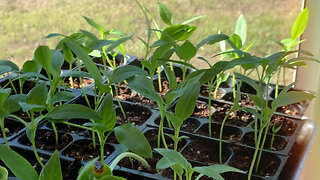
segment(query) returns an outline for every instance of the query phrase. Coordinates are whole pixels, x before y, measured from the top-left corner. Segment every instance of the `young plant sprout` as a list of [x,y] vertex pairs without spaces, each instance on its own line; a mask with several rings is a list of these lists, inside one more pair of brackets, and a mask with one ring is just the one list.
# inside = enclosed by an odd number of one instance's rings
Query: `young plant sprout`
[[272,136],[270,146],[271,151],[273,149],[273,145],[275,137],[275,134],[281,129],[282,125],[282,124],[277,127],[275,126],[277,125],[273,125],[272,128]]
[[200,174],[196,177],[197,180],[201,178],[203,176],[207,176],[216,179],[223,180],[224,178],[220,175],[221,173],[230,172],[245,173],[244,171],[225,165],[218,164],[209,166],[196,167],[192,167],[192,165],[178,152],[174,150],[157,148],[155,150],[163,156],[158,162],[156,166],[157,170],[160,170],[170,168],[177,174],[180,180],[183,180],[183,175],[185,178],[185,180],[191,180],[193,175],[196,172]]

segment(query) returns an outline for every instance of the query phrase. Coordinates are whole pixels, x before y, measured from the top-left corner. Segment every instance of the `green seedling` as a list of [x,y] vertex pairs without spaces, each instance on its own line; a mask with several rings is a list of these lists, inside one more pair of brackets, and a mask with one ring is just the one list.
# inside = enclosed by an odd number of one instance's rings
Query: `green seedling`
[[[62,180],[62,174],[59,157],[59,154],[57,150],[54,152],[48,161],[42,169],[39,176],[38,174],[32,165],[24,158],[20,155],[14,151],[2,145],[0,145],[0,158],[17,178],[25,180]],[[4,180],[8,179],[8,173],[4,174],[0,173],[0,179],[1,179],[2,175]],[[1,173],[1,165],[0,167],[0,171]]]
[[[8,79],[8,83],[1,88],[5,88],[10,84],[15,94],[18,94],[18,92],[13,83],[11,78],[12,78],[10,74],[10,72],[15,73],[19,73],[19,67],[15,64],[12,62],[8,60],[0,60],[0,76],[4,75],[6,74]],[[21,88],[22,88],[21,84],[19,81],[20,87]],[[20,90],[21,92],[21,89]]]
[[192,165],[178,152],[174,150],[156,148],[155,150],[163,156],[158,162],[156,166],[157,170],[160,170],[170,168],[177,174],[180,180],[183,180],[183,174],[186,180],[192,180],[192,175],[196,172],[200,174],[196,177],[196,180],[199,180],[202,176],[206,176],[219,180],[224,180],[224,178],[220,175],[221,173],[230,172],[245,173],[244,171],[225,165],[218,164],[209,166],[196,167],[192,167]]
[[7,180],[8,178],[8,173],[7,169],[1,166],[0,167],[0,180]]
[[275,134],[281,129],[282,125],[282,124],[277,127],[275,126],[277,125],[273,125],[272,128],[272,136],[270,146],[270,150],[272,150],[275,137]]

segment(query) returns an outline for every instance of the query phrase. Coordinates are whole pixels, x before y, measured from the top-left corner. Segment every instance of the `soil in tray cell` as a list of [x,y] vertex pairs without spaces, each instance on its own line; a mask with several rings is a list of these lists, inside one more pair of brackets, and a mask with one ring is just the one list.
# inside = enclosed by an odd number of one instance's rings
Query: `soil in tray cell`
[[150,166],[150,168],[148,168],[144,166],[138,161],[134,159],[132,159],[132,164],[129,159],[129,158],[122,159],[118,164],[120,167],[125,167],[131,169],[137,170],[143,172],[149,173],[152,174],[157,174],[156,165],[161,158],[161,155],[157,154],[158,153],[153,153],[153,155],[152,159],[148,158],[146,158],[146,160]]
[[[148,141],[151,146],[152,149],[157,148],[158,136],[158,129],[151,129],[144,133],[144,134]],[[169,149],[173,149],[174,147],[174,143],[173,141],[170,137],[165,135],[165,137],[166,143]],[[182,139],[178,144],[178,151],[182,149],[186,144],[186,139]],[[165,134],[173,134],[173,131],[172,133],[165,131]],[[162,138],[161,141],[161,148],[164,148],[162,141]]]
[[[188,119],[184,121],[181,127],[181,131],[192,132],[193,132],[199,127],[200,123],[199,121],[193,118],[188,118]],[[164,127],[165,127],[169,128],[167,119],[164,119]],[[160,118],[159,118],[155,120],[155,122],[158,126],[160,122]],[[172,128],[172,123],[171,126]]]
[[78,177],[78,173],[81,167],[83,166],[80,159],[76,159],[72,162],[68,161],[60,160],[62,172],[63,178],[63,180],[73,180],[77,178]]
[[[242,134],[241,130],[234,127],[226,126],[224,126],[223,132],[222,139],[227,140],[233,142],[239,142],[240,139]],[[212,129],[211,133],[212,133],[211,137],[219,139],[220,138],[220,134],[221,126],[220,124],[212,123],[211,129]],[[209,129],[208,125],[210,124],[204,124],[196,133],[201,135],[208,136],[209,136]]]
[[[272,149],[271,146],[270,148],[271,144],[272,135],[268,134],[265,142],[264,149],[270,149],[268,150],[278,151],[282,150],[286,148],[287,142],[284,138],[277,136],[275,136],[273,143]],[[248,145],[254,147],[255,145],[254,136],[254,132],[250,132],[245,134],[241,142],[243,144]],[[264,137],[264,134],[261,136]]]
[[[232,172],[227,172],[229,173],[223,173],[221,174],[224,179],[227,180],[246,180],[248,179],[247,174],[236,173]],[[255,177],[251,177],[252,180],[264,180],[261,178]]]
[[[239,104],[239,105],[244,106],[244,105],[247,106],[255,106],[253,102],[250,98],[248,94],[241,94],[241,98]],[[229,101],[230,102],[234,102],[233,93],[231,92],[227,93],[223,98],[223,100]]]
[[[187,146],[182,152],[182,155],[188,159],[193,161],[200,162],[207,164],[214,164],[219,163],[219,146],[218,142],[205,140],[196,140],[198,141],[193,141],[189,144]],[[224,162],[231,156],[231,152],[228,148],[223,146],[222,149],[223,152],[222,157],[222,161]]]
[[[161,92],[159,88],[159,83],[158,79],[153,81],[153,85],[156,91],[157,92],[158,92],[161,97],[164,97],[169,90],[170,88],[169,82],[165,77],[161,77],[161,89],[162,87]],[[178,84],[182,81],[181,78],[182,77],[176,77],[176,81]]]
[[[80,83],[80,79],[77,77],[73,77],[73,89],[77,89],[84,88],[88,86],[94,82],[95,81],[91,78],[85,78],[87,77],[82,78],[82,84]],[[71,87],[70,78],[68,77],[64,79],[64,81],[65,85],[67,85],[70,89]]]
[[[201,86],[200,93],[203,97],[204,96],[209,97],[209,90],[208,86]],[[219,88],[217,92],[216,99],[220,99],[226,94],[225,90]],[[216,89],[213,89],[213,91],[211,92],[211,96],[213,99],[214,95],[214,91]]]
[[[247,112],[243,111],[239,111],[236,113],[231,113],[231,115],[229,115],[226,121],[226,124],[236,126],[247,126],[254,120],[254,116],[251,114]],[[218,106],[217,105],[216,110],[213,114],[213,120],[221,123],[230,109],[231,107],[231,105],[227,104],[223,104],[222,106]]]
[[290,105],[284,106],[277,108],[277,110],[276,111],[284,114],[293,115],[298,115],[300,110],[297,106],[296,104],[292,104]]
[[140,94],[135,91],[132,90],[128,88],[129,87],[122,83],[118,85],[118,93],[119,95],[115,97],[119,99],[128,101],[153,107],[154,107],[158,106],[152,101],[144,97]]
[[126,116],[125,118],[122,113],[120,108],[117,108],[116,111],[117,117],[116,115],[117,123],[118,125],[125,124],[129,122],[130,122],[134,125],[139,126],[141,125],[150,118],[152,114],[151,111],[146,108],[143,108],[143,107],[131,104],[122,103],[122,106]]
[[[58,146],[56,143],[55,135],[53,131],[51,130],[46,130],[42,129],[36,131],[35,143],[37,148],[44,150],[53,152],[56,149],[60,150],[67,146],[73,139],[71,135],[63,133],[58,133]],[[19,143],[30,146],[32,145],[30,141],[28,139],[26,135],[17,140],[19,141]]]
[[[112,132],[108,137],[106,141],[106,143],[111,144],[119,144],[114,134],[114,132]],[[87,137],[91,139],[92,137],[92,131],[86,131],[84,134],[85,137]],[[99,140],[97,133],[95,133],[95,137],[98,144],[98,138]],[[109,132],[105,132],[105,136],[107,136]]]
[[[70,157],[77,158],[82,160],[87,161],[99,156],[100,154],[100,147],[99,143],[96,143],[96,147],[94,149],[94,146],[92,142],[92,140],[86,140],[78,140],[74,142],[63,151],[62,154]],[[113,146],[108,144],[105,144],[104,151],[105,158],[109,156],[115,150]]]
[[[193,116],[200,117],[208,117],[209,115],[209,111],[207,103],[199,101],[197,101],[196,104],[195,109],[193,113]],[[211,106],[211,116],[215,110],[213,106]]]
[[[22,87],[22,91],[25,95],[26,94],[37,85],[35,83],[34,81],[25,81]],[[13,81],[12,80],[15,90],[16,88],[17,93],[22,93],[20,92],[20,88],[19,81],[17,80]],[[9,84],[5,87],[7,88],[11,88],[11,95],[16,94],[11,85],[12,84]],[[3,87],[8,83],[10,82],[7,80],[5,81],[0,84],[1,86],[2,87]]]
[[[87,131],[87,130],[80,128],[79,128],[72,126],[60,123],[55,123],[55,125],[58,131],[60,131],[66,133],[75,133],[77,134],[82,133]],[[69,120],[68,122],[79,125],[84,125],[82,124],[90,122],[89,120],[79,119],[71,119],[73,120]],[[46,123],[46,127],[50,128],[51,130],[52,128],[52,124],[48,122]]]
[[[269,153],[263,153],[261,157],[261,160],[259,165],[259,169],[257,173],[256,173],[254,169],[253,174],[268,177],[274,176],[280,166],[281,161],[280,160],[276,155]],[[254,152],[253,150],[242,147],[234,147],[235,154],[231,159],[229,163],[230,166],[246,171],[249,171],[251,164]]]
[[[6,134],[6,137],[9,137],[15,134],[21,130],[23,127],[24,129],[24,125],[21,123],[20,122],[8,119],[5,119],[4,122],[4,130]],[[3,138],[1,130],[0,131],[0,138]]]
[[[122,55],[119,55],[114,58],[110,55],[108,55],[108,57],[110,60],[110,62],[114,63],[114,59],[115,61],[115,65],[118,66],[122,64],[124,64],[124,60]],[[98,64],[103,65],[104,65],[102,58],[93,58],[93,61]],[[106,61],[106,66],[110,66],[107,60]]]
[[143,177],[145,176],[133,174],[125,171],[119,170],[113,170],[113,175],[119,176],[127,179],[128,180],[155,180],[155,178]]

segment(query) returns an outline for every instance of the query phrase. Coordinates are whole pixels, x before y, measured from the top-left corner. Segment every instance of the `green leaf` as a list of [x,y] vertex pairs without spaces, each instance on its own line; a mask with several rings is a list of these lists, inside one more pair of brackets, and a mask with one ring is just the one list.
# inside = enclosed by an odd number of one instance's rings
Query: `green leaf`
[[112,130],[114,127],[116,123],[116,114],[115,109],[113,105],[113,99],[111,94],[109,93],[108,93],[100,105],[97,111],[97,112],[101,117],[103,119],[93,119],[95,123],[102,124],[103,126],[103,128],[96,128],[102,133]]
[[230,38],[230,40],[237,49],[241,49],[243,43],[241,37],[239,35],[235,34],[233,34]]
[[215,165],[199,167],[194,167],[193,170],[199,173],[215,179],[218,180],[224,180],[224,178],[219,174],[223,173],[228,172],[247,173],[246,172],[233,167],[221,164],[215,164]]
[[7,169],[1,166],[0,167],[0,180],[7,180],[8,178],[8,173]]
[[177,51],[177,55],[182,59],[188,61],[196,55],[197,51],[197,50],[194,46],[190,41],[186,40],[184,44],[182,46],[178,46]]
[[85,16],[83,16],[83,17],[89,25],[90,25],[96,29],[101,33],[104,33],[105,32],[103,28],[98,24],[91,19]]
[[171,43],[165,43],[167,44],[163,44],[156,49],[153,54],[152,59],[158,60],[159,59],[163,59],[163,57],[171,48],[173,44]]
[[59,157],[59,153],[56,149],[47,163],[46,163],[41,172],[39,178],[39,180],[62,180],[62,174]]
[[190,37],[196,29],[198,27],[194,26],[184,25],[179,24],[181,25],[174,25],[167,28],[162,32],[161,39],[168,42],[171,42],[175,40],[179,41],[183,41]]
[[9,71],[19,71],[19,68],[16,64],[11,61],[7,60],[0,60],[0,66],[10,67],[8,68],[12,69]]
[[290,104],[294,104],[295,103],[304,101],[313,99],[315,96],[312,94],[306,92],[298,91],[291,91],[283,94],[279,94],[277,98],[273,100],[271,106],[273,110],[277,109],[278,107],[285,106]]
[[115,40],[110,46],[108,46],[106,50],[108,51],[106,52],[109,52],[113,50],[115,48],[119,46],[123,43],[132,38],[132,35],[128,36],[124,36]]
[[19,104],[19,100],[20,102],[22,98],[23,99],[27,96],[24,94],[15,94],[17,95],[12,95],[8,97],[5,101],[3,105],[4,108],[5,106],[6,114],[10,114],[15,112],[21,109],[20,105]]
[[175,165],[175,163],[170,161],[165,157],[162,157],[158,162],[156,166],[157,170],[161,170],[166,169],[174,165]]
[[93,78],[93,76],[89,73],[83,71],[73,70],[64,70],[61,75],[61,77],[86,77]]
[[294,24],[291,29],[291,39],[295,41],[304,31],[306,28],[308,22],[309,16],[309,9],[307,8],[305,8],[299,15],[296,20]]
[[103,48],[105,46],[109,45],[116,42],[109,40],[95,40],[97,41],[93,41],[87,46],[92,50],[99,50]]
[[195,17],[194,17],[187,20],[181,23],[182,24],[188,24],[196,20],[206,16],[207,15],[200,15]]
[[236,34],[240,37],[242,41],[242,46],[245,43],[247,34],[247,24],[245,19],[243,15],[240,15],[237,21],[235,29],[235,34]]
[[22,67],[22,71],[23,73],[32,72],[37,72],[41,71],[38,69],[40,69],[38,64],[37,61],[31,60],[24,62],[23,66]]
[[119,126],[114,129],[114,132],[117,139],[120,144],[126,147],[131,151],[139,155],[140,156],[147,158],[152,158],[152,150],[150,145],[146,138],[139,129],[131,124],[125,124],[120,126]]
[[3,106],[4,103],[10,94],[11,92],[11,88],[8,88],[4,89],[0,88],[0,106]]
[[163,104],[163,100],[162,99],[157,93],[154,89],[154,87],[152,83],[148,77],[139,75],[128,79],[128,86],[139,93],[143,96],[155,102]]
[[[183,168],[187,171],[191,170],[192,168],[191,164],[178,152],[170,149],[155,148],[154,150],[161,154],[164,158],[167,158],[167,160],[174,164],[178,164],[182,166],[182,168]],[[159,169],[158,166],[157,169]]]
[[112,75],[111,82],[115,83],[119,83],[122,82],[127,79],[133,76],[138,75],[146,76],[147,75],[146,72],[139,67],[131,65],[124,65],[126,66],[121,66],[116,68],[113,72]]
[[212,35],[204,39],[199,43],[198,42],[197,49],[198,49],[204,45],[207,44],[211,45],[219,42],[225,40],[229,39],[229,36],[222,34],[215,34],[213,35]]
[[197,98],[200,91],[200,86],[199,82],[196,82],[196,83],[190,86],[190,88],[186,88],[182,95],[179,99],[176,105],[175,109],[175,113],[179,118],[180,119],[184,120],[190,117],[192,114],[194,110]]
[[57,50],[52,50],[52,68],[51,72],[54,77],[58,78],[60,76],[61,68],[64,62],[64,55],[60,52]]
[[49,113],[47,113],[46,117],[51,119],[54,120],[61,121],[73,119],[101,119],[100,115],[96,112],[93,110],[85,106],[77,104],[65,104],[54,107]]
[[163,4],[159,2],[158,3],[158,11],[162,20],[162,21],[170,26],[172,25],[172,14],[168,8]]
[[56,93],[55,92],[53,99],[53,104],[60,102],[65,102],[69,101],[75,97],[75,95],[71,92],[64,91],[60,91]]
[[29,162],[20,155],[14,151],[8,148],[1,144],[0,145],[0,158],[6,165],[17,178],[25,180],[37,180],[38,178],[37,172],[34,169]]
[[32,89],[29,92],[26,96],[24,100],[20,101],[19,104],[22,108],[24,112],[26,112],[32,110],[36,111],[40,111],[45,108],[46,103],[48,96],[48,89],[45,82],[42,83],[37,85]]
[[169,82],[169,87],[170,85],[169,89],[170,89],[174,88],[177,84],[176,77],[174,71],[169,68],[165,63],[163,66],[165,74]]
[[92,33],[88,31],[81,29],[80,28],[80,32],[81,32],[86,36],[92,41],[98,41],[99,39]]
[[257,91],[257,94],[262,91],[261,89],[255,81],[250,78],[238,73],[235,73],[236,77],[240,78],[240,79],[248,84]]
[[26,72],[22,74],[20,74],[13,79],[14,80],[16,80],[26,78],[37,77],[44,80],[48,80],[48,78],[39,73],[35,72]]
[[102,83],[102,81],[103,81],[99,70],[93,62],[92,60],[87,54],[79,45],[74,42],[69,40],[70,41],[65,41],[66,45],[76,54],[78,58],[80,58],[83,62],[89,73],[93,76],[96,83]]
[[51,72],[52,66],[51,68],[52,62],[52,53],[48,46],[39,46],[34,53],[34,60],[38,62],[48,73],[52,73]]
[[70,48],[68,48],[68,47],[64,42],[63,44],[63,50],[62,48],[63,52],[65,61],[69,63],[70,65],[74,60],[73,54]]

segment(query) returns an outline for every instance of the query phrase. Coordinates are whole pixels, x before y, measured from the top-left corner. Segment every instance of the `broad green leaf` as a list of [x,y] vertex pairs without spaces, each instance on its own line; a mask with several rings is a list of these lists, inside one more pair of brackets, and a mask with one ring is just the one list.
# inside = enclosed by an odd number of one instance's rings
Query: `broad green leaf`
[[165,74],[169,82],[169,89],[170,89],[174,88],[177,84],[176,77],[174,71],[169,68],[165,63],[163,66]]
[[72,41],[65,41],[66,45],[77,55],[77,57],[81,59],[88,71],[94,78],[96,83],[102,83],[102,77],[99,70],[95,64],[94,64],[92,60],[87,54],[79,45]]
[[62,172],[59,157],[59,153],[56,149],[47,163],[46,163],[41,172],[39,178],[39,180],[62,180]]
[[131,151],[140,156],[147,158],[152,158],[152,150],[150,145],[146,138],[139,129],[131,124],[126,124],[119,126],[114,129],[114,132],[117,139],[120,144],[126,147]]
[[63,65],[64,61],[64,55],[60,52],[57,50],[52,50],[52,68],[51,72],[54,76],[54,77],[58,78],[60,74],[62,65]]
[[239,35],[235,34],[234,34],[230,37],[230,41],[235,45],[237,49],[241,49],[243,43],[241,37]]
[[[173,124],[173,126],[175,129],[180,128],[183,123],[184,119],[180,118],[172,113],[173,112],[169,112],[165,111],[165,115],[168,120]],[[176,137],[169,134],[167,135],[173,139],[174,140],[178,140],[174,138],[176,138]]]
[[114,41],[108,40],[95,40],[97,41],[92,41],[89,45],[88,43],[88,47],[92,50],[99,50],[103,48],[103,47],[111,44],[115,42]]
[[224,178],[219,174],[223,173],[228,172],[247,173],[246,172],[233,167],[221,164],[214,164],[216,165],[206,166],[198,167],[194,167],[193,170],[199,173],[215,179],[218,180],[224,180]]
[[109,93],[108,93],[100,105],[97,111],[97,112],[101,117],[103,119],[93,119],[95,123],[98,123],[103,125],[103,128],[98,128],[98,132],[99,131],[102,133],[109,131],[113,129],[116,123],[116,114],[115,109],[113,105],[113,99],[111,94]]
[[71,92],[64,91],[60,91],[56,93],[55,92],[53,99],[53,104],[60,102],[65,102],[69,101],[75,97],[75,95]]
[[165,44],[164,44],[160,46],[155,50],[153,54],[152,59],[158,60],[159,59],[163,59],[163,57],[171,48],[173,44],[171,43],[167,43]]
[[307,8],[305,8],[299,15],[296,20],[293,26],[292,25],[291,34],[291,39],[295,41],[304,31],[306,28],[308,22],[309,16],[309,9]]
[[48,73],[51,73],[52,59],[52,53],[48,46],[39,46],[34,53],[34,60],[38,62]]
[[90,25],[96,29],[101,33],[104,33],[105,32],[103,28],[98,24],[91,19],[85,16],[83,16],[83,17],[89,25]]
[[46,102],[48,95],[48,90],[47,86],[45,82],[42,83],[37,85],[32,89],[30,90],[26,96],[25,102],[29,104],[44,105],[46,104]]
[[11,71],[11,68],[7,66],[0,66],[0,75],[2,75]]
[[172,14],[168,8],[163,4],[159,2],[158,3],[158,11],[162,20],[162,21],[170,26],[172,25]]
[[106,50],[108,51],[106,52],[109,52],[113,50],[115,48],[119,46],[123,43],[132,38],[132,35],[128,36],[124,36],[119,38],[115,40],[114,41],[110,46],[108,46]]
[[182,95],[179,99],[176,105],[175,109],[175,113],[179,118],[180,119],[184,120],[190,117],[192,114],[194,110],[197,98],[200,91],[200,86],[199,82],[196,82],[184,91]]
[[8,178],[8,173],[7,169],[1,166],[0,167],[0,180],[7,180]]
[[151,80],[148,77],[139,75],[128,79],[128,86],[139,93],[143,96],[153,101],[159,103],[160,101],[162,105],[163,104],[163,100],[162,99],[157,93],[154,89],[154,87]]
[[11,88],[6,88],[4,89],[0,88],[0,106],[2,106],[6,99],[7,99],[11,92]]
[[156,166],[157,171],[158,170],[161,170],[166,169],[174,165],[176,163],[174,163],[170,161],[165,157],[162,157],[158,162]]
[[73,54],[70,48],[68,48],[68,46],[64,44],[63,45],[63,50],[62,48],[63,52],[65,61],[69,63],[70,65],[74,60]]
[[133,76],[138,75],[146,76],[147,75],[146,72],[139,67],[131,65],[124,65],[126,66],[121,66],[116,68],[113,72],[112,75],[111,82],[115,83],[119,83],[122,82],[127,79]]
[[48,78],[39,73],[35,72],[27,72],[20,74],[13,79],[14,80],[22,79],[26,78],[27,79],[33,77],[37,77],[43,80],[48,80]]
[[194,46],[190,41],[186,40],[184,44],[182,46],[178,46],[177,51],[177,55],[182,59],[186,61],[188,61],[196,55],[197,51],[197,50]]
[[101,119],[100,115],[98,113],[91,109],[85,106],[77,104],[65,104],[54,107],[48,114],[47,112],[46,117],[51,119],[54,120],[61,121],[73,119]]
[[196,20],[206,16],[207,15],[200,15],[195,17],[194,17],[187,20],[181,23],[182,24],[188,24]]
[[86,77],[93,78],[93,77],[90,73],[82,71],[72,70],[64,70],[61,75],[61,77]]
[[219,42],[225,40],[229,39],[229,36],[222,34],[215,34],[213,35],[212,35],[204,39],[199,43],[198,42],[197,49],[198,49],[204,45],[207,44],[211,45]]
[[24,94],[15,94],[17,95],[12,95],[8,97],[5,101],[3,105],[5,107],[6,113],[6,114],[10,114],[15,112],[19,110],[20,108],[21,110],[20,104],[19,106],[19,101],[21,101],[21,99],[24,99],[26,95]]
[[99,39],[92,33],[88,31],[81,29],[80,28],[80,32],[81,32],[85,35],[92,41],[98,41]]
[[312,94],[306,92],[296,91],[290,91],[284,94],[279,94],[277,98],[273,100],[271,106],[274,110],[278,108],[278,107],[285,106],[290,104],[294,104],[295,103],[304,101],[313,99],[315,96]]
[[38,175],[36,171],[34,169],[29,162],[20,155],[14,151],[8,148],[1,144],[0,145],[0,158],[6,165],[17,178],[25,180],[36,180],[38,179]]
[[169,27],[164,30],[163,31],[161,37],[162,40],[170,42],[175,41],[173,40],[181,41],[185,40],[191,36],[196,29],[196,26],[183,25],[179,24],[181,25],[174,25]]
[[169,149],[155,148],[154,150],[161,154],[162,156],[172,163],[181,165],[184,169],[188,171],[192,169],[192,167],[191,165],[179,152]]
[[0,60],[0,66],[10,67],[11,70],[9,71],[19,71],[19,67],[14,63],[12,61],[6,60]]
[[[255,81],[250,78],[238,73],[235,73],[236,77],[240,78],[241,80],[248,84],[258,92],[261,92],[262,91],[261,89]],[[256,93],[258,94],[260,93]]]
[[243,15],[240,15],[237,21],[235,29],[235,34],[236,34],[240,37],[242,41],[242,46],[245,43],[247,34],[247,24],[245,19]]

